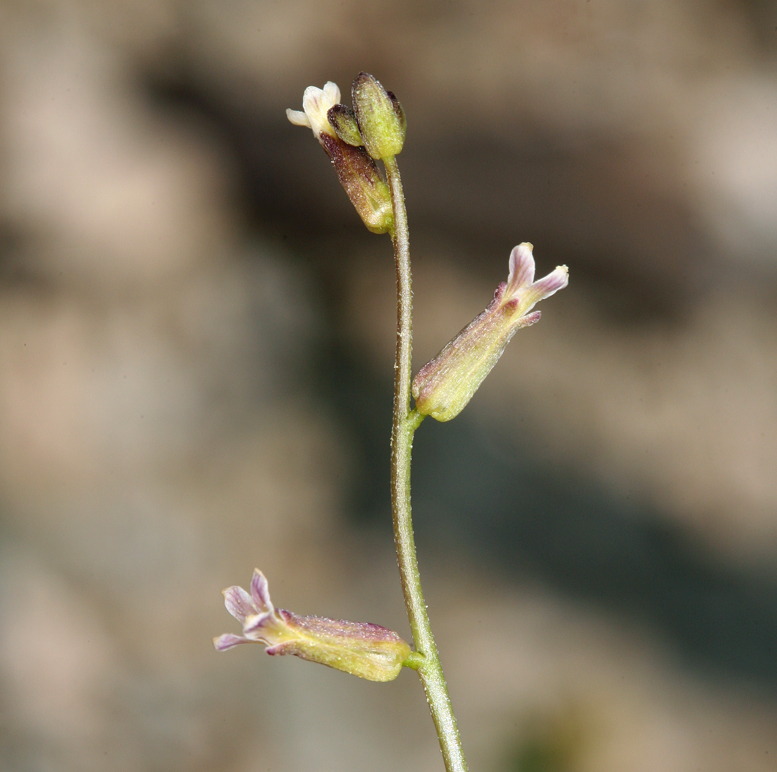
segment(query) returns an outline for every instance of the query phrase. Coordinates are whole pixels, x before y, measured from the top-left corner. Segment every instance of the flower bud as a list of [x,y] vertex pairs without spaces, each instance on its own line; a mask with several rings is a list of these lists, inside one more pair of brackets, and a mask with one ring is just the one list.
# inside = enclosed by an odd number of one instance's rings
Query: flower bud
[[[293,124],[311,128],[316,138],[328,154],[337,173],[339,180],[368,229],[375,233],[386,233],[393,227],[393,212],[389,189],[379,172],[375,163],[362,147],[355,119],[348,115],[351,111],[345,106],[339,104],[340,92],[336,84],[329,82],[321,89],[308,86],[303,95],[303,111],[287,110],[287,116]],[[335,122],[347,140],[339,136],[329,117],[330,112],[335,116]]]
[[243,635],[225,634],[213,639],[214,648],[222,651],[243,643],[265,643],[269,655],[294,655],[302,659],[326,665],[371,681],[390,681],[397,677],[404,663],[413,664],[412,652],[408,644],[394,632],[375,624],[361,623],[310,616],[299,616],[284,609],[275,609],[270,598],[267,581],[261,571],[255,569],[252,579],[250,594],[240,587],[234,586],[224,590],[226,609],[243,625]]
[[406,133],[406,118],[400,103],[392,92],[387,92],[378,80],[371,75],[363,72],[355,79],[352,88],[352,99],[356,118],[364,146],[371,157],[375,159],[382,159],[399,154],[402,149]]
[[550,274],[537,282],[533,281],[535,268],[531,244],[523,243],[513,249],[510,257],[508,281],[498,286],[491,304],[420,370],[413,381],[412,390],[418,411],[439,421],[449,421],[463,410],[502,354],[506,346],[517,330],[535,324],[540,318],[540,311],[529,313],[536,303],[566,286],[568,282],[567,266],[559,266]]

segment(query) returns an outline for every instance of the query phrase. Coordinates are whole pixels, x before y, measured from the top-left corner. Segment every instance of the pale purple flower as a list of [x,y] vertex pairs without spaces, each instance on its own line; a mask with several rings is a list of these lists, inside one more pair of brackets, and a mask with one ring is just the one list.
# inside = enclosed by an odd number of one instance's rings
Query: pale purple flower
[[452,340],[428,363],[418,373],[412,382],[412,391],[418,411],[441,421],[451,420],[463,410],[502,354],[506,346],[517,330],[535,324],[540,318],[540,311],[529,313],[535,304],[568,285],[568,268],[560,266],[539,281],[534,281],[535,265],[531,243],[522,243],[513,249],[510,256],[508,281],[500,284],[490,305]]
[[261,571],[255,569],[251,583],[250,594],[238,586],[229,587],[224,592],[226,609],[243,625],[243,635],[225,634],[213,639],[214,646],[219,652],[244,643],[265,643],[269,655],[292,654],[306,660],[316,662],[374,681],[387,681],[395,678],[412,653],[408,644],[392,631],[371,623],[360,623],[314,616],[299,616],[284,609],[275,609],[270,598],[267,581]]
[[247,593],[242,587],[232,586],[223,591],[226,607],[230,614],[243,625],[243,635],[225,634],[214,639],[214,645],[217,650],[222,651],[243,643],[263,643],[270,647],[281,643],[287,630],[287,625],[281,613],[275,609],[270,598],[267,580],[259,569],[255,569],[250,586],[251,594]]

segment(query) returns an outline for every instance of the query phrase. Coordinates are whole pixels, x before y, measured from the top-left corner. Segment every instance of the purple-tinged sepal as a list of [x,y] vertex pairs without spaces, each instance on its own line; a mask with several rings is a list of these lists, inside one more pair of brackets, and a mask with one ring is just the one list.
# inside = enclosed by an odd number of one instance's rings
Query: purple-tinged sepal
[[336,104],[328,111],[327,116],[330,124],[339,138],[348,144],[356,147],[360,147],[364,145],[355,115],[354,111],[345,105],[341,104]]
[[518,330],[536,323],[540,317],[540,311],[530,312],[535,304],[568,285],[568,270],[566,266],[560,266],[539,281],[534,281],[535,266],[531,243],[522,243],[513,249],[510,256],[508,281],[499,285],[490,305],[452,340],[444,347],[442,351],[420,370],[413,381],[412,390],[418,412],[441,421],[451,420],[463,410],[502,354],[507,344]]
[[241,588],[234,586],[224,590],[226,609],[243,625],[243,635],[225,634],[213,639],[214,648],[222,651],[243,643],[265,643],[269,655],[291,654],[306,660],[319,663],[373,681],[390,681],[396,677],[404,664],[412,668],[414,661],[409,645],[394,632],[375,624],[337,620],[314,616],[299,616],[284,609],[275,609],[270,598],[267,581],[261,571],[254,569],[250,594]]

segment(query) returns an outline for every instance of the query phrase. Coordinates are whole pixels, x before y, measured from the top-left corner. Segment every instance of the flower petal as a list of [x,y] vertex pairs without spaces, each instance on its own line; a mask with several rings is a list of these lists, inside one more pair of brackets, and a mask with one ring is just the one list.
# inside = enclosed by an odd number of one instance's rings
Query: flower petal
[[511,295],[517,291],[532,284],[535,273],[535,263],[532,252],[534,247],[531,243],[525,242],[513,248],[509,260],[509,271],[506,294]]
[[526,315],[533,308],[535,304],[552,295],[559,290],[567,286],[568,282],[568,270],[566,266],[558,266],[554,271],[531,285],[519,293],[519,298],[520,316]]
[[341,98],[341,93],[339,88],[333,81],[328,81],[325,85],[322,91],[324,96],[328,101],[332,102],[332,106],[340,102]]
[[565,266],[558,266],[555,270],[532,285],[531,291],[538,296],[535,302],[547,298],[568,285],[568,268]]
[[339,88],[333,82],[328,82],[323,89],[311,86],[306,88],[303,97],[303,109],[317,138],[323,133],[336,136],[333,128],[329,122],[327,114],[329,109],[339,102],[340,96]]
[[238,586],[233,586],[224,590],[225,605],[229,613],[243,625],[247,617],[255,614],[257,610],[250,595],[242,588]]
[[273,632],[277,629],[277,621],[273,613],[262,612],[258,614],[250,616],[245,621],[243,631],[245,636],[251,640],[260,640],[266,643],[272,643]]
[[310,120],[304,111],[299,111],[290,109],[286,109],[286,114],[288,119],[292,124],[309,128],[311,128]]
[[256,608],[263,612],[271,613],[275,610],[270,597],[267,579],[259,569],[255,569],[252,577],[251,586],[251,597]]
[[255,642],[245,637],[231,634],[224,634],[213,639],[214,648],[219,651],[223,651],[244,643],[248,643]]

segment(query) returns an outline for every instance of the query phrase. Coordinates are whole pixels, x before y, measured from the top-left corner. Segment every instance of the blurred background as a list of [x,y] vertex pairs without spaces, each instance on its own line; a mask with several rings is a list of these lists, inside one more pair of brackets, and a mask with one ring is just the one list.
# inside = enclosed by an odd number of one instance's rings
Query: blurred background
[[364,230],[311,132],[289,125],[284,108],[300,108],[304,87],[334,79],[347,97],[352,77],[366,69],[398,95],[408,115],[408,143],[399,159],[408,201],[415,274],[416,370],[489,303],[515,243],[533,241],[539,276],[566,262],[571,286],[542,306],[542,323],[519,334],[466,411],[449,425],[426,421],[416,435],[414,481],[417,540],[429,606],[472,770],[495,772],[753,772],[777,765],[777,6],[765,0],[592,0],[314,3],[309,0],[5,0],[0,7],[0,767],[11,772],[342,771],[436,770],[443,768],[422,691],[412,671],[383,686],[248,647],[216,655],[210,638],[239,628],[223,608],[222,587],[248,583],[255,565],[267,574],[275,603],[301,613],[374,621],[409,636],[393,553],[387,490],[394,336],[394,279],[390,241]]

